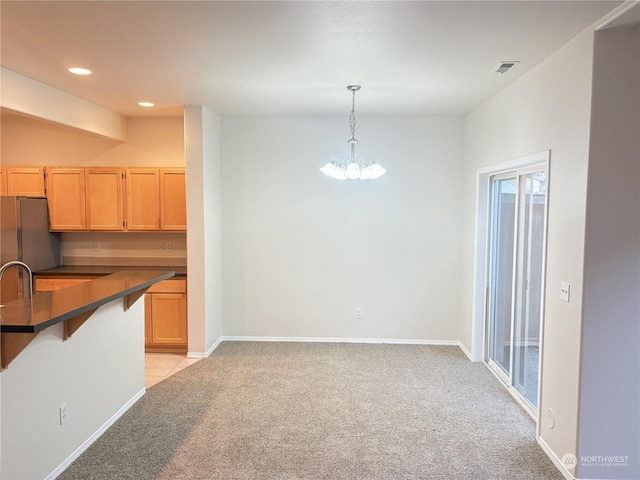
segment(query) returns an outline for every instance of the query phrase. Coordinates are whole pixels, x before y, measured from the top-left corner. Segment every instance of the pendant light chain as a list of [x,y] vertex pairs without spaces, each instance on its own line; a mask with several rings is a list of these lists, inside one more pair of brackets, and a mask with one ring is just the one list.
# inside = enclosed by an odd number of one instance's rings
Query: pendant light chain
[[351,139],[355,139],[355,133],[357,126],[355,111],[355,100],[356,90],[352,90],[352,107],[349,119],[350,131],[351,135]]

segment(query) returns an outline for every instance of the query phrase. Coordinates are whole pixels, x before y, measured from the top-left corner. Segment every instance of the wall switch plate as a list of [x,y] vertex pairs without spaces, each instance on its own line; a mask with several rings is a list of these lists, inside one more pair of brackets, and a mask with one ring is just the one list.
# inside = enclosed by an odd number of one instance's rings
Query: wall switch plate
[[95,252],[96,251],[100,250],[100,242],[94,240],[92,248]]
[[560,295],[561,300],[568,302],[570,301],[570,284],[565,282],[561,282],[561,286]]
[[358,319],[362,319],[362,310],[360,308],[356,308],[355,311],[355,318]]
[[59,409],[60,421],[60,425],[64,424],[67,420],[68,416],[67,408],[67,404],[66,403],[62,405],[61,405]]

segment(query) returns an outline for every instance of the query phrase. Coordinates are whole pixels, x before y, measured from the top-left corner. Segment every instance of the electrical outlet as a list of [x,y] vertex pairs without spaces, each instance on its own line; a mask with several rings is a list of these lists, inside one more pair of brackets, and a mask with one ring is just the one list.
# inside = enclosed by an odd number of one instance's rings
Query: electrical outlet
[[570,301],[570,284],[565,282],[561,282],[560,298],[565,301],[568,302]]
[[171,252],[172,250],[172,246],[171,242],[165,242],[164,247],[164,251],[167,252]]
[[100,242],[94,241],[93,243],[93,247],[92,247],[94,251],[96,251],[100,250]]
[[67,420],[68,418],[68,414],[67,405],[66,403],[62,405],[61,405],[59,409],[60,421],[60,425],[64,424]]
[[362,319],[362,310],[360,308],[356,308],[355,311],[355,318],[358,319]]

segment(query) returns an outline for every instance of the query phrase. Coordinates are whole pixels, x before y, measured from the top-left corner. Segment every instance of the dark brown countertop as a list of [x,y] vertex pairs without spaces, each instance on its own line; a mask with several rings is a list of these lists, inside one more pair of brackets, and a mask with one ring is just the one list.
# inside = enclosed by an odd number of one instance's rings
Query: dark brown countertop
[[98,278],[85,283],[55,291],[37,293],[31,298],[23,298],[9,302],[0,309],[0,332],[7,333],[36,333],[46,328],[77,316],[117,299],[145,289],[158,282],[174,276],[174,271],[166,267],[162,270],[125,270]]
[[175,277],[183,277],[187,275],[187,267],[173,266],[169,267],[165,266],[103,266],[81,265],[69,265],[65,266],[60,266],[33,272],[34,276],[43,275],[52,277],[57,276],[63,277],[68,276],[103,276],[119,272],[124,270],[131,271],[161,271],[165,272],[170,270],[175,272]]

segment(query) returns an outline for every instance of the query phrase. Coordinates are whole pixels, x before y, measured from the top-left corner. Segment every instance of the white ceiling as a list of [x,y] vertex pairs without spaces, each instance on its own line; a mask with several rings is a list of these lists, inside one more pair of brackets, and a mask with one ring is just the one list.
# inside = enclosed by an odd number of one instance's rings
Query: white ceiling
[[[344,86],[354,83],[364,86],[357,96],[358,115],[464,115],[508,85],[621,3],[617,1],[538,1],[289,2],[137,1],[111,2],[89,1],[67,2],[56,1],[34,2],[1,0],[1,66],[128,116],[181,114],[184,104],[204,105],[221,115],[343,116],[349,113],[351,96]],[[507,74],[491,73],[499,61],[519,60],[523,63]],[[69,66],[84,66],[95,71],[90,77],[78,77],[65,72]],[[157,103],[155,109],[143,109],[136,104],[143,99]]]

